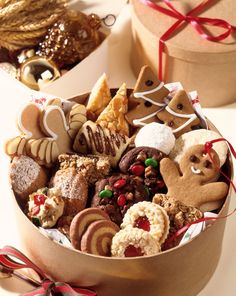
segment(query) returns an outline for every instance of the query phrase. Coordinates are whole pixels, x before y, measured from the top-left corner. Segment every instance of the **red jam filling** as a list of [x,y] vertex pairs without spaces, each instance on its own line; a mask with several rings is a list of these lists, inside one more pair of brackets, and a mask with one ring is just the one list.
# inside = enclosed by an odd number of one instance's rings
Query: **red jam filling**
[[40,211],[40,206],[36,205],[36,206],[32,208],[31,213],[32,217],[33,216],[37,215]]
[[125,257],[132,257],[143,256],[144,254],[139,246],[138,248],[134,247],[136,246],[130,245],[128,246],[127,247],[124,252]]
[[135,221],[133,226],[137,228],[139,228],[149,232],[150,230],[150,223],[147,217],[145,216],[141,216],[139,217],[135,220]]
[[45,203],[46,197],[44,194],[38,194],[34,195],[34,201],[35,205],[41,205]]

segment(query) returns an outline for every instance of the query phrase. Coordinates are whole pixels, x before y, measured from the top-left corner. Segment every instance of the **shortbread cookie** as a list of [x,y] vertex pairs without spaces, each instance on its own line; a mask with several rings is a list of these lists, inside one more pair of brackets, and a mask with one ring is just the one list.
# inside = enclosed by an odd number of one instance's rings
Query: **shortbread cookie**
[[64,209],[64,201],[60,196],[60,192],[56,189],[52,188],[50,189],[46,188],[42,188],[33,193],[29,196],[28,207],[28,216],[36,226],[40,226],[44,228],[50,228],[54,226],[59,218],[62,216]]
[[128,109],[128,102],[126,84],[124,83],[119,89],[116,94],[112,99],[107,106],[102,112],[97,119],[96,123],[100,124],[103,128],[108,128],[124,135],[129,136],[129,127],[128,123],[125,118],[125,114],[127,113]]
[[23,154],[26,155],[27,153],[26,147],[27,143],[30,139],[39,139],[46,136],[40,128],[39,123],[42,112],[40,108],[37,104],[31,102],[29,103],[28,103],[24,106],[19,114],[17,121],[17,126],[21,134],[21,135],[7,141],[5,145],[5,152],[11,157],[13,157],[17,155],[19,156]]
[[111,249],[112,239],[114,236],[120,229],[116,224],[109,220],[102,220],[91,223],[83,235],[81,241],[81,251],[87,253],[103,256],[111,256]]
[[130,103],[129,105],[133,105],[133,108],[131,108],[126,115],[126,118],[130,125],[138,126],[142,126],[146,124],[154,121],[158,121],[156,115],[159,110],[165,106],[165,99],[169,93],[168,89],[164,87],[164,83],[159,81],[154,73],[149,66],[144,66],[141,70],[136,84],[134,88],[133,92],[129,99]]
[[192,130],[196,126],[200,126],[201,124],[200,120],[197,116],[190,100],[187,93],[183,90],[178,90],[174,96],[165,108],[165,109],[157,113],[157,117],[163,122],[170,127],[171,127],[176,138],[187,132]]
[[103,111],[110,101],[111,99],[111,95],[107,80],[106,74],[104,73],[97,81],[91,91],[88,101],[87,106],[86,106],[88,111],[94,113],[96,117],[97,116]]
[[44,169],[37,163],[29,157],[23,155],[18,157],[14,157],[11,163],[10,168],[10,182],[13,190],[17,196],[24,200],[28,198],[30,194],[34,192],[38,189],[46,186],[48,179],[47,175]]
[[112,240],[111,251],[113,257],[135,257],[155,255],[161,251],[160,245],[156,239],[148,232],[138,228],[125,228],[116,233]]
[[167,155],[168,155],[173,148],[175,144],[175,137],[170,127],[164,125],[159,123],[154,122],[146,125],[139,130],[135,138],[135,146],[137,147],[144,146],[151,147],[157,149]]
[[82,127],[76,137],[74,143],[73,147],[76,152],[86,154],[93,154],[105,156],[108,156],[112,165],[112,166],[116,167],[117,162],[119,161],[122,154],[125,150],[129,144],[130,140],[129,138],[116,132],[106,128],[102,128],[100,125],[95,123],[91,121],[87,121]]
[[58,170],[52,178],[50,182],[50,186],[59,189],[63,198],[65,202],[65,206],[64,213],[65,215],[74,216],[79,212],[85,208],[87,200],[88,194],[88,185],[86,180],[83,175],[72,168],[69,168],[65,170]]
[[150,195],[160,192],[165,192],[166,188],[163,180],[160,174],[159,167],[159,163],[162,158],[166,156],[164,155],[165,154],[154,148],[148,147],[138,147],[132,149],[123,156],[119,164],[120,171],[124,173],[133,175],[138,177],[146,187]]
[[102,156],[92,155],[88,155],[84,156],[75,154],[70,155],[68,154],[61,154],[58,158],[60,165],[60,169],[74,168],[78,171],[84,176],[90,186],[100,179],[102,179],[107,176],[110,172],[111,168],[111,165],[108,157]]
[[[199,144],[204,144],[208,141],[215,140],[213,139],[221,138],[221,135],[214,131],[210,130],[203,129],[199,129],[199,130],[190,131],[190,132],[184,134],[177,139],[174,147],[171,151],[169,155],[170,158],[179,163],[181,158],[185,154],[186,150],[192,146]],[[219,142],[215,143],[214,144],[214,149],[217,153],[219,157],[220,161],[220,166],[222,166],[225,162],[227,157],[228,147],[226,143],[222,141]]]
[[220,161],[218,156],[214,149],[211,149],[211,158],[205,152],[205,145],[195,145],[186,150],[180,161],[179,168],[173,161],[168,158],[162,159],[160,163],[160,170],[165,183],[168,189],[167,195],[184,203],[185,205],[199,208],[202,212],[216,210],[221,206],[228,191],[228,185],[223,182],[215,182],[219,176],[219,169]]
[[81,240],[83,235],[91,223],[96,221],[103,220],[110,220],[109,216],[102,210],[101,210],[97,208],[87,208],[78,213],[73,219],[70,226],[70,237],[72,245],[74,248],[80,250]]
[[169,233],[169,218],[165,210],[160,206],[151,202],[144,201],[135,204],[128,209],[124,217],[121,225],[121,229],[128,227],[133,227],[142,229],[148,232],[161,244],[165,241]]
[[150,200],[149,193],[145,186],[141,180],[135,176],[131,176],[118,174],[105,179],[101,180],[96,183],[95,194],[92,200],[91,205],[93,207],[97,207],[105,211],[109,216],[111,220],[119,225],[122,221],[124,215],[130,206],[131,206],[135,203],[145,200]]
[[184,226],[197,220],[203,217],[203,213],[198,209],[194,207],[190,206],[187,206],[181,202],[173,198],[169,197],[165,194],[156,194],[153,198],[153,203],[159,205],[164,208],[169,217],[170,223],[170,231],[171,233],[175,232],[179,229],[180,229]]

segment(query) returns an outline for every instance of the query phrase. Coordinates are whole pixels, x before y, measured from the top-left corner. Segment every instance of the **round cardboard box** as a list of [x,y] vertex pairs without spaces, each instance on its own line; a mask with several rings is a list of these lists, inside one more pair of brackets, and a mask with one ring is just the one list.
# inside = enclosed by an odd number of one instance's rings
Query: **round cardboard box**
[[[165,83],[176,81],[180,81],[186,91],[197,90],[203,107],[214,107],[234,103],[236,99],[236,89],[233,84],[236,79],[236,44],[233,34],[221,42],[210,42],[203,39],[197,34],[191,25],[188,23],[180,27],[165,43],[165,51],[163,63],[163,79]],[[145,5],[139,0],[131,0],[132,10],[131,16],[132,30],[131,42],[132,40],[132,47],[130,51],[130,62],[134,73],[137,77],[140,70],[143,65],[149,65],[155,73],[158,72],[159,64],[159,41],[161,37],[177,20]],[[225,19],[231,23],[234,22],[232,11],[236,10],[236,1],[228,0],[226,5],[225,1],[217,1],[211,5],[200,15],[205,17]],[[180,1],[173,1],[172,4],[177,10],[184,14],[192,8],[196,7],[196,0]],[[163,1],[153,1],[161,6]]]
[[[66,282],[83,287],[87,287],[95,290],[99,296],[109,296],[132,295],[141,296],[145,295],[152,296],[156,295],[171,296],[175,295],[182,296],[196,296],[208,282],[215,270],[221,253],[222,243],[226,219],[219,219],[199,235],[186,244],[152,256],[129,258],[116,258],[104,257],[87,254],[64,246],[49,239],[37,229],[37,227],[28,219],[20,208],[15,198],[14,201],[19,227],[25,254],[36,264],[50,277],[54,280],[59,281]],[[218,215],[223,216],[227,214],[231,190],[230,189],[228,195]],[[232,176],[233,169],[230,155],[224,167],[224,170],[228,176]],[[86,94],[72,99],[78,102],[84,102],[88,95]],[[215,129],[211,124],[211,129]]]

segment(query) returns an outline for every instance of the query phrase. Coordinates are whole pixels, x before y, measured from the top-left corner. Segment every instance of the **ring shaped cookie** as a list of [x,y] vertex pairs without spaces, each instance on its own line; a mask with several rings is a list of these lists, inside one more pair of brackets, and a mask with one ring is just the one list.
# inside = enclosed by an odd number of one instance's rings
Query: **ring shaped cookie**
[[154,255],[160,252],[160,245],[154,237],[148,232],[138,228],[132,228],[128,227],[123,229],[116,233],[116,234],[113,238],[112,242],[111,251],[113,257],[137,257],[150,255]]
[[127,212],[124,217],[123,222],[121,225],[121,229],[128,227],[140,228],[149,232],[161,245],[165,241],[168,235],[169,231],[169,218],[165,210],[160,206],[151,202],[144,201],[133,205]]

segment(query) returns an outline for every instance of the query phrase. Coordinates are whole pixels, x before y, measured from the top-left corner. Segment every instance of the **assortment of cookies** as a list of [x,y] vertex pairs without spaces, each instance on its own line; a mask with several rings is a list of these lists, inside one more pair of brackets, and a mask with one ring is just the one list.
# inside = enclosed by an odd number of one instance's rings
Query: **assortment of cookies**
[[85,105],[74,102],[69,103],[59,99],[50,100],[40,105],[34,102],[28,103],[20,112],[18,120],[19,135],[7,141],[5,151],[12,159],[10,167],[10,181],[17,200],[25,213],[36,226],[43,227],[45,231],[52,228],[58,230],[69,239],[73,248],[83,252],[101,256],[130,257],[153,255],[167,249],[166,241],[178,230],[188,224],[201,219],[206,211],[216,211],[221,208],[228,191],[228,184],[221,178],[219,169],[226,161],[228,150],[227,145],[219,143],[206,153],[204,142],[221,137],[217,133],[205,128],[199,115],[195,110],[189,94],[179,89],[171,90],[158,80],[150,68],[146,66],[141,70],[136,86],[128,98],[125,82],[112,98],[105,73],[101,76],[95,85]]

